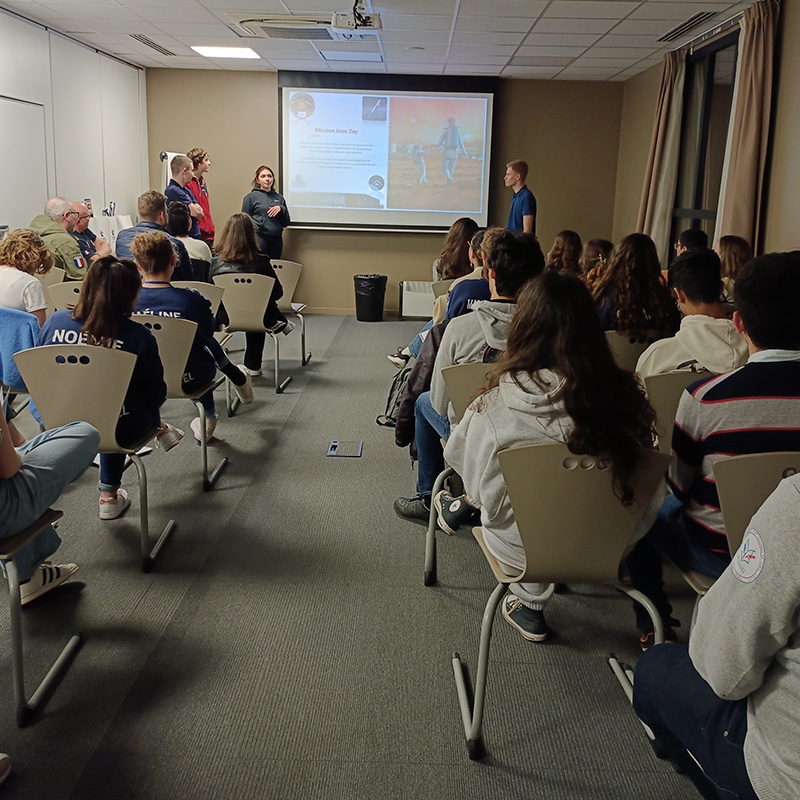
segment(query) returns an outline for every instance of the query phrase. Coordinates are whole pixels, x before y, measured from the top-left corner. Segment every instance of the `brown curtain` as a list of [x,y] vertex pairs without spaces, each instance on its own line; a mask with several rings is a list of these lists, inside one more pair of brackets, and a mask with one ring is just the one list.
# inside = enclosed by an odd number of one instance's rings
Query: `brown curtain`
[[665,55],[648,161],[645,176],[636,229],[651,236],[662,259],[667,258],[669,251],[671,222],[677,179],[685,70],[685,51],[673,51]]
[[724,176],[721,192],[715,240],[724,235],[737,235],[745,238],[757,249],[762,222],[760,216],[770,122],[775,38],[779,9],[778,0],[761,0],[743,13],[736,82]]

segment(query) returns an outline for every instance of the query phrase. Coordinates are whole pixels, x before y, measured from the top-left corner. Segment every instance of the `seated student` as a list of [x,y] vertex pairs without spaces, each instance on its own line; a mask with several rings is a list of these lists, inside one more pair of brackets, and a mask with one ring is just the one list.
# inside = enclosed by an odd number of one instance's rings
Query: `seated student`
[[[467,494],[480,511],[480,519],[487,548],[510,575],[525,568],[525,555],[496,454],[503,449],[528,444],[566,442],[573,453],[611,456],[615,489],[623,504],[631,503],[633,491],[629,482],[639,460],[642,447],[652,445],[654,415],[632,374],[616,366],[588,291],[577,276],[566,271],[548,270],[522,287],[508,332],[507,346],[499,358],[486,392],[473,401],[448,440],[444,458],[462,477]],[[551,635],[543,612],[553,590],[553,584],[514,584],[502,605],[503,618],[527,640],[540,643]]]
[[753,256],[752,250],[747,240],[739,236],[730,235],[721,237],[717,245],[716,250],[720,258],[723,287],[722,302],[733,303],[735,281],[741,269]]
[[[673,458],[666,481],[670,490],[654,524],[626,558],[632,584],[654,602],[664,622],[667,638],[674,639],[672,609],[663,588],[660,551],[680,566],[718,578],[731,560],[713,473],[713,462],[733,455],[775,451],[800,451],[800,331],[796,316],[796,299],[800,294],[800,252],[770,254],[752,260],[743,268],[735,289],[737,309],[733,321],[746,340],[750,354],[746,365],[732,372],[691,384],[681,396],[672,436]],[[634,603],[642,650],[653,644],[652,621],[642,606]]]
[[546,269],[566,270],[577,274],[581,273],[580,259],[582,255],[582,244],[579,234],[571,230],[564,230],[557,234],[551,248],[546,257]]
[[[275,282],[263,319],[264,326],[273,334],[282,333],[288,335],[295,327],[294,323],[286,319],[277,306],[277,302],[283,295],[283,289],[268,257],[259,252],[255,229],[252,218],[247,214],[239,212],[233,215],[227,220],[217,241],[216,252],[212,259],[210,278],[227,273],[254,273],[274,278]],[[261,369],[266,333],[255,332],[245,332],[246,347],[244,358],[244,365],[249,375],[256,376],[263,374]],[[222,307],[219,317],[227,319]]]
[[[116,430],[117,441],[124,447],[136,445],[150,430],[157,429],[156,442],[165,451],[175,446],[183,436],[183,432],[160,420],[159,409],[166,397],[166,385],[155,339],[148,329],[130,319],[136,305],[141,285],[139,274],[134,262],[109,256],[98,259],[90,266],[83,283],[77,304],[74,309],[57,311],[46,321],[40,336],[39,345],[79,343],[119,349],[135,354],[137,358]],[[126,455],[121,453],[100,453],[99,516],[103,521],[118,518],[131,503],[126,491],[120,487]]]
[[48,273],[54,264],[54,259],[41,237],[30,229],[17,229],[9,233],[0,243],[0,307],[26,311],[35,316],[40,326],[44,323],[48,304],[46,294],[42,283],[35,275]]
[[454,364],[481,361],[493,361],[505,347],[507,333],[515,308],[515,299],[520,289],[544,269],[544,258],[537,240],[531,234],[513,233],[505,229],[495,228],[486,232],[484,243],[492,300],[476,302],[472,312],[451,320],[442,338],[431,376],[430,391],[421,393],[415,401],[415,437],[418,455],[417,495],[413,497],[398,497],[394,503],[395,514],[409,520],[426,522],[429,516],[432,488],[438,473],[442,471],[444,463],[440,439],[449,437],[452,418],[449,400],[441,373],[441,369]]
[[673,335],[678,326],[678,314],[668,290],[660,281],[660,266],[655,246],[651,238],[642,233],[633,233],[624,238],[613,254],[601,277],[592,286],[592,295],[605,330],[619,330],[639,336],[654,334],[657,338]]
[[635,372],[642,378],[681,368],[693,367],[698,370],[704,369],[716,374],[728,372],[743,365],[748,357],[747,343],[732,321],[727,319],[720,303],[720,259],[712,249],[694,248],[684,252],[673,261],[668,271],[668,285],[674,294],[683,317],[680,328],[674,337],[661,339],[650,345],[639,358]]
[[614,250],[614,245],[610,241],[598,238],[594,238],[584,243],[582,254],[579,260],[579,264],[583,278],[588,288],[593,291],[594,286],[601,276]]
[[681,771],[688,774],[704,798],[740,798],[744,800],[797,798],[800,794],[800,711],[797,700],[800,690],[800,661],[797,656],[800,637],[800,579],[797,568],[800,519],[800,474],[784,479],[749,523],[748,532],[738,554],[701,601],[689,644],[652,647],[636,664],[633,704],[638,715],[652,730],[663,750]]
[[[182,381],[184,391],[190,393],[205,386],[215,379],[217,368],[231,380],[241,401],[246,404],[254,400],[250,377],[243,366],[238,367],[231,364],[214,335],[217,325],[208,300],[196,291],[172,286],[170,280],[177,261],[177,256],[166,234],[154,231],[137,234],[131,245],[143,281],[135,312],[181,318],[198,323]],[[199,398],[204,408],[207,441],[213,438],[218,419],[212,389]],[[199,419],[193,419],[190,425],[196,440],[200,442],[202,438]]]
[[[166,227],[167,231],[184,245],[195,270],[195,278],[199,280],[206,280],[209,273],[212,256],[211,250],[206,242],[201,239],[193,238],[189,234],[193,222],[187,207],[183,203],[173,202],[169,207]],[[204,265],[204,269],[200,270],[198,268]],[[199,266],[196,262],[202,262]]]
[[[100,443],[99,432],[86,422],[75,422],[37,434],[16,451],[13,446],[4,416],[0,413],[0,540],[18,534],[36,521],[59,497],[66,486],[79,478],[92,463]],[[51,526],[44,530],[14,557],[20,581],[21,604],[25,605],[69,579],[79,569],[76,564],[53,564],[49,559],[57,550],[61,541],[55,529]]]
[[708,248],[708,235],[701,229],[696,228],[683,230],[679,235],[674,247],[676,256],[680,256],[683,253],[692,248]]

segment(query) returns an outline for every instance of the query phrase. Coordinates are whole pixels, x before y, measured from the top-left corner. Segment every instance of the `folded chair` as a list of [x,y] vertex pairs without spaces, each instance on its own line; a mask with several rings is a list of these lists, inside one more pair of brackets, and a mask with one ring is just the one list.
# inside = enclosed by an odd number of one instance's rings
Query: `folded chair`
[[[269,333],[264,326],[263,319],[274,283],[274,278],[252,273],[226,273],[213,277],[214,284],[224,289],[225,308],[229,321],[226,327],[226,332],[244,331]],[[281,394],[293,377],[288,375],[282,383],[280,380],[279,341],[277,336],[270,334],[274,344],[274,377],[276,393]],[[228,415],[232,416],[238,406],[238,400],[228,384],[226,394],[228,401]]]
[[139,489],[142,571],[149,572],[163,545],[176,526],[175,520],[170,520],[151,549],[149,531],[147,480],[144,464],[136,453],[143,445],[154,438],[157,431],[155,427],[130,448],[123,447],[116,441],[116,427],[136,360],[135,354],[91,345],[49,345],[21,351],[13,356],[36,404],[46,428],[52,428],[78,420],[89,422],[101,433],[100,453],[126,453],[137,468]]
[[666,373],[650,376],[644,379],[645,390],[651,405],[656,412],[656,430],[658,437],[658,449],[665,453],[671,453],[672,431],[680,398],[687,386],[701,379],[711,377],[713,373],[703,370],[697,372],[689,370],[677,370]]
[[22,625],[20,583],[14,558],[21,549],[32,541],[38,534],[63,516],[63,512],[49,508],[42,516],[26,529],[10,537],[0,540],[0,560],[5,571],[9,590],[11,648],[13,687],[17,710],[16,719],[18,727],[25,727],[50,693],[68,665],[73,654],[81,642],[81,634],[76,634],[71,637],[29,700],[26,698],[24,675],[24,657]]
[[210,301],[212,313],[216,315],[224,294],[224,289],[212,283],[207,283],[200,281],[184,280],[186,281],[171,281],[173,287],[192,289],[196,291]]
[[296,262],[284,260],[272,260],[271,263],[283,288],[283,296],[278,302],[278,307],[284,315],[289,314],[295,316],[300,323],[301,341],[301,363],[304,367],[312,357],[311,352],[306,352],[306,336],[305,317],[301,312],[306,308],[306,304],[292,301],[302,270],[302,265]]
[[645,332],[642,336],[621,331],[606,331],[607,340],[613,356],[618,366],[629,371],[635,371],[638,360],[642,353],[655,341],[661,337],[657,332]]
[[[442,370],[442,376],[457,420],[460,421],[473,398],[485,383],[493,368],[492,363],[476,362],[448,366]],[[432,500],[443,487],[445,482],[454,472],[450,466],[446,467],[437,477],[431,493],[431,508],[426,536],[424,579],[424,586],[431,586],[437,584],[437,554],[436,545],[437,513]]]
[[208,391],[216,388],[225,381],[225,377],[218,377],[203,387],[190,394],[185,392],[182,385],[182,380],[197,327],[195,322],[184,319],[145,314],[134,314],[131,319],[146,326],[156,338],[160,358],[163,366],[168,399],[189,399],[196,407],[200,424],[201,439],[200,444],[203,491],[211,491],[222,470],[228,463],[227,457],[223,457],[209,477],[208,466],[208,448],[204,410],[199,398]]
[[482,527],[473,527],[473,533],[498,583],[487,603],[483,615],[474,693],[464,660],[455,652],[451,660],[455,678],[469,757],[474,760],[486,755],[482,731],[490,642],[495,612],[510,584],[520,582],[610,584],[644,605],[653,620],[656,643],[663,642],[663,626],[654,604],[640,592],[619,583],[620,562],[639,521],[669,464],[669,457],[651,450],[643,451],[641,463],[632,481],[635,493],[635,502],[626,509],[614,493],[609,459],[572,455],[565,444],[526,445],[501,451],[498,457],[526,557],[526,566],[518,575],[508,575],[502,570],[484,542]]

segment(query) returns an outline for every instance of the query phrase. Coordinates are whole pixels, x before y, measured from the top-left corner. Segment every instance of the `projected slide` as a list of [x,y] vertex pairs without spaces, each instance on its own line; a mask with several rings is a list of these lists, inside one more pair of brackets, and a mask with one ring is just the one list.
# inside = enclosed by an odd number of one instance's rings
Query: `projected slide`
[[296,223],[392,227],[447,227],[460,216],[469,216],[486,225],[487,207],[489,134],[491,121],[491,95],[453,95],[367,91],[349,91],[283,88],[283,144],[281,188]]

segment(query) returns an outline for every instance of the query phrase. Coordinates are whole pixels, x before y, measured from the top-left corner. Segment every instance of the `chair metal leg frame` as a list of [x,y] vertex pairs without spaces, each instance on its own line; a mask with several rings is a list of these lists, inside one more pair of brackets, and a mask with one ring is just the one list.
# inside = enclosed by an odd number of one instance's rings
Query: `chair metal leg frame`
[[487,754],[482,734],[482,726],[488,668],[489,651],[493,625],[497,607],[508,589],[508,584],[499,583],[492,593],[484,610],[481,628],[478,663],[474,693],[465,663],[458,653],[453,653],[451,659],[456,685],[469,758],[473,760],[482,759]]
[[198,400],[192,400],[198,412],[198,417],[200,424],[200,431],[201,439],[200,443],[203,484],[203,489],[206,493],[211,490],[219,477],[222,470],[228,463],[228,458],[224,456],[209,476],[208,465],[208,450],[207,433],[205,423],[205,412],[201,402]]
[[[69,664],[83,638],[80,634],[72,635],[29,700],[27,700],[25,692],[23,639],[22,632],[21,597],[19,578],[13,551],[1,560],[6,572],[9,592],[11,649],[13,686],[17,710],[16,721],[19,728],[25,727],[40,708]],[[62,512],[49,510],[27,531],[37,533],[62,516]]]
[[311,359],[312,355],[311,351],[306,351],[306,333],[305,320],[303,315],[297,312],[293,312],[300,322],[301,334],[301,362],[302,366],[306,366]]
[[154,547],[150,549],[149,527],[146,472],[141,458],[135,454],[131,454],[131,458],[137,469],[139,486],[140,516],[141,539],[142,571],[146,573],[150,572],[157,557],[166,540],[176,527],[176,520],[169,520],[159,537]]
[[436,585],[438,579],[437,574],[436,534],[437,526],[437,515],[435,507],[432,501],[438,492],[443,488],[444,482],[455,471],[450,467],[446,467],[437,477],[431,492],[431,506],[426,536],[424,582],[425,587]]
[[275,390],[277,394],[281,394],[292,379],[291,375],[286,377],[282,383],[280,380],[280,354],[279,356],[280,347],[278,337],[279,334],[268,333],[272,339],[274,344],[274,380]]

